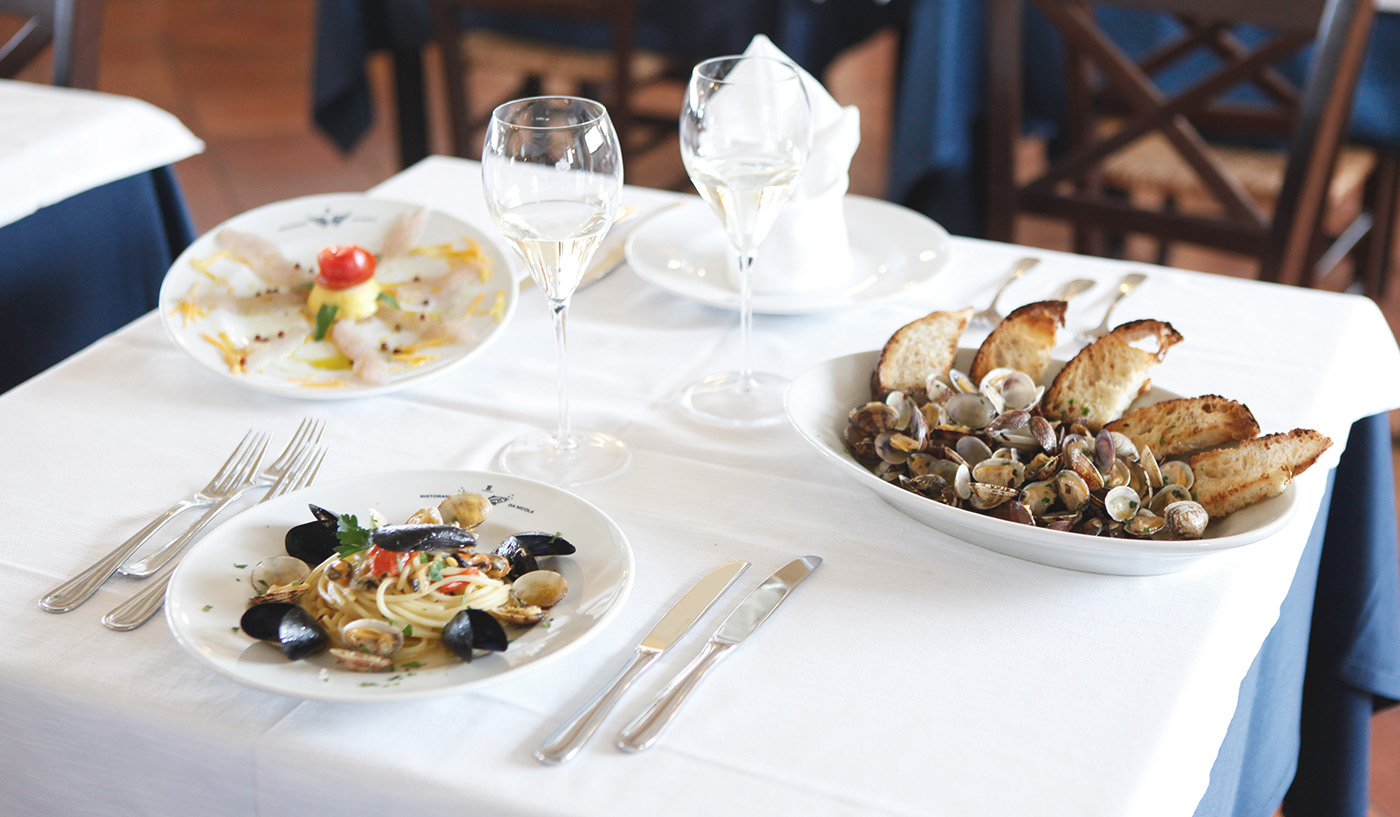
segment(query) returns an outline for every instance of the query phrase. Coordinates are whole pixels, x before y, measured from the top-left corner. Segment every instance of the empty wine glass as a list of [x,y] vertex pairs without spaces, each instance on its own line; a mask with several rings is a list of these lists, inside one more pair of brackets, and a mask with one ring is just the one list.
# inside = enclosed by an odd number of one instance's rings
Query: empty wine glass
[[811,152],[812,132],[810,104],[802,77],[792,63],[769,57],[729,56],[706,60],[693,68],[680,121],[681,156],[691,181],[719,218],[738,258],[741,360],[739,370],[708,376],[686,388],[681,399],[688,409],[701,417],[732,425],[759,425],[783,418],[782,400],[787,381],[778,375],[753,371],[751,360],[752,308],[752,269],[759,248],[793,190]]
[[537,97],[506,102],[494,109],[483,149],[482,168],[485,195],[493,220],[508,242],[518,251],[538,288],[546,295],[553,317],[558,351],[558,387],[559,417],[557,433],[540,432],[513,442],[501,454],[501,465],[511,473],[560,485],[574,485],[604,477],[625,467],[630,456],[626,444],[605,432],[572,430],[570,422],[567,376],[566,318],[570,300],[601,240],[614,220],[624,178],[618,137],[603,104],[577,97]]

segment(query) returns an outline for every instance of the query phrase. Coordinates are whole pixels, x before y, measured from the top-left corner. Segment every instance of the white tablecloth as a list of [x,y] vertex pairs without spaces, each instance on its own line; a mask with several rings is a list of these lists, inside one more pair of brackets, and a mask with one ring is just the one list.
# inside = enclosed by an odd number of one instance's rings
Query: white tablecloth
[[[332,448],[322,478],[416,468],[488,468],[508,440],[554,422],[555,354],[543,297],[527,291],[514,322],[488,356],[426,385],[377,399],[311,404],[264,396],[203,372],[170,343],[153,314],[0,398],[0,490],[10,527],[0,546],[0,734],[0,784],[14,813],[276,815],[345,813],[622,815],[798,814],[1117,817],[1190,814],[1201,796],[1245,673],[1277,615],[1350,422],[1400,405],[1400,353],[1379,310],[1365,299],[1156,268],[1116,317],[1169,319],[1186,337],[1153,377],[1180,394],[1219,392],[1249,403],[1266,431],[1316,426],[1337,440],[1327,460],[1298,480],[1304,508],[1281,534],[1169,576],[1133,578],[1085,574],[1014,560],[928,530],[846,480],[783,425],[756,431],[723,430],[691,421],[675,405],[679,387],[735,361],[736,316],[672,296],[623,271],[577,296],[570,316],[570,348],[577,424],[617,432],[634,447],[631,468],[614,479],[576,489],[619,522],[634,546],[638,581],[622,613],[582,651],[480,691],[427,701],[365,706],[304,702],[242,687],[186,655],[160,621],[126,634],[104,630],[97,620],[136,585],[114,580],[80,610],[60,616],[40,612],[36,600],[200,482],[248,426],[287,435],[302,414],[325,418]],[[705,572],[732,558],[753,561],[743,591],[791,558],[811,552],[826,562],[763,628],[707,679],[656,748],[636,756],[614,750],[610,739],[691,656],[741,595],[733,591],[635,687],[576,761],[555,769],[536,764],[530,750],[615,671],[656,618]],[[833,356],[877,347],[897,326],[932,309],[982,306],[1021,248],[959,238],[947,273],[895,306],[822,316],[756,318],[755,361],[786,376]],[[382,185],[376,195],[431,204],[488,228],[474,163],[432,158]],[[1070,331],[1095,324],[1126,264],[1039,251],[1045,262],[1006,294],[1007,305],[1048,297],[1068,278],[1090,276],[1102,283],[1070,306]],[[633,189],[634,202],[648,208],[674,196]]]
[[17,220],[39,209],[90,189],[158,167],[168,165],[204,151],[204,145],[173,115],[141,100],[89,91],[0,79],[0,192],[0,227]]

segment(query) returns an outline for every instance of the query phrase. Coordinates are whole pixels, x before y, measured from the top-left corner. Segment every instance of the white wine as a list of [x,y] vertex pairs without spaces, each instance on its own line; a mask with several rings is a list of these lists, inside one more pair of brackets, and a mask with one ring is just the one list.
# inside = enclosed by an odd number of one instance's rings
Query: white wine
[[783,205],[791,196],[803,165],[788,158],[769,155],[747,156],[740,155],[717,158],[686,157],[687,172],[698,191],[722,220],[726,232],[739,247],[750,250],[761,244],[773,225]]
[[508,209],[499,215],[498,224],[503,235],[518,249],[536,283],[549,299],[558,301],[568,297],[579,285],[585,268],[608,229],[611,220],[607,210],[595,204],[560,200],[529,203]]

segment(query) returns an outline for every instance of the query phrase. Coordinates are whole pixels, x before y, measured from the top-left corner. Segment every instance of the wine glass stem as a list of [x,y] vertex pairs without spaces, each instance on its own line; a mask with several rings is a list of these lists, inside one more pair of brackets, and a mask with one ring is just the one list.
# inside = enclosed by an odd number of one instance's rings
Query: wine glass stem
[[748,389],[753,380],[752,351],[751,347],[752,327],[752,269],[756,259],[756,250],[740,250],[738,254],[738,262],[740,293],[740,334],[741,354],[739,376],[741,388]]
[[557,443],[558,449],[570,449],[577,445],[571,430],[568,390],[567,352],[566,335],[566,322],[568,303],[568,298],[551,302],[551,310],[555,328],[558,356],[558,399],[559,413]]

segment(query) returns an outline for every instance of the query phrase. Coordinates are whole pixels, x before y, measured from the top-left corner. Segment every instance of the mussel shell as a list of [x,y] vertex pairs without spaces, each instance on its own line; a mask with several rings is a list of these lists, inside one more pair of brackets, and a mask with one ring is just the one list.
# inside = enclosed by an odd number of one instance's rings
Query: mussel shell
[[289,603],[271,602],[273,603],[257,604],[248,608],[240,618],[240,628],[248,635],[259,640],[276,640],[278,635],[278,628],[284,615],[298,605]]
[[278,626],[277,639],[282,652],[291,660],[300,660],[320,652],[327,648],[330,642],[329,634],[314,618],[309,612],[299,606],[295,606],[282,616]]
[[309,522],[290,528],[283,539],[287,554],[314,567],[333,555],[340,544],[337,537],[339,516],[314,504],[309,506],[317,521]]
[[338,525],[339,515],[314,504],[307,505],[315,518],[323,523],[328,525],[333,528]]
[[555,534],[533,531],[516,533],[506,538],[495,552],[507,555],[503,552],[508,543],[514,543],[512,547],[517,546],[521,547],[531,555],[536,557],[564,555],[570,555],[576,553],[576,547],[566,539]]
[[464,549],[474,547],[477,541],[475,534],[470,531],[451,525],[425,524],[406,524],[380,527],[370,533],[370,543],[384,550],[399,552],[409,552]]
[[268,603],[251,606],[240,619],[240,626],[245,633],[260,640],[276,642],[286,657],[292,660],[301,660],[324,650],[330,643],[329,634],[305,609],[295,604],[281,603]]
[[457,613],[441,631],[442,644],[463,660],[469,662],[473,659],[473,651],[478,649],[496,652],[504,651],[507,646],[507,639],[503,626],[493,617],[484,611],[473,609],[467,609]]

